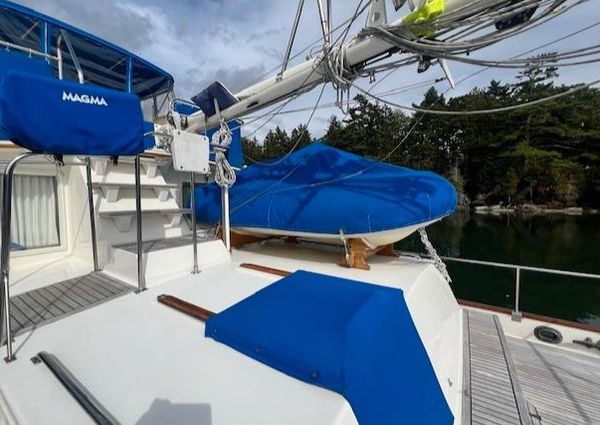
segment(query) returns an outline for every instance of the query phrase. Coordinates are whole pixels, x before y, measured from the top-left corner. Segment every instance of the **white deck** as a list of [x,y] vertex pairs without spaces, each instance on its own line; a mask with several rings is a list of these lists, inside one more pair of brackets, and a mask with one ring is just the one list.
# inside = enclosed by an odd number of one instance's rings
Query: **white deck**
[[461,355],[461,313],[446,285],[441,281],[430,263],[409,259],[375,258],[370,273],[344,269],[334,264],[340,253],[280,245],[272,246],[265,245],[234,253],[232,262],[205,268],[200,275],[186,275],[169,282],[153,285],[143,294],[129,294],[16,337],[15,347],[18,360],[10,364],[0,363],[0,389],[21,424],[84,424],[93,422],[45,366],[33,364],[29,359],[42,350],[55,354],[105,407],[123,424],[164,424],[168,423],[204,425],[273,424],[357,424],[350,407],[340,395],[288,377],[204,336],[204,324],[155,302],[157,296],[166,293],[218,312],[277,280],[276,276],[237,267],[241,262],[254,263],[293,271],[300,268],[400,287],[405,291],[408,304],[456,417],[460,419]]

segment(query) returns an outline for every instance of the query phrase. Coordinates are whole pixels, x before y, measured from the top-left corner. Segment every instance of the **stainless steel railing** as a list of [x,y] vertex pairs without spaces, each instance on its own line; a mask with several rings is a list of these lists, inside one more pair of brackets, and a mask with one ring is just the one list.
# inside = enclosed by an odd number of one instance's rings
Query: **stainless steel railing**
[[59,64],[58,71],[60,80],[63,80],[64,76],[63,66],[64,62],[61,46],[63,41],[65,42],[70,55],[75,67],[78,76],[78,80],[80,84],[84,84],[85,81],[83,71],[68,34],[65,30],[60,30],[59,36],[57,40],[57,55]]
[[521,285],[521,272],[525,271],[555,275],[574,277],[588,279],[595,279],[600,280],[600,274],[595,274],[585,273],[554,269],[526,266],[504,263],[485,261],[443,256],[440,256],[444,261],[476,265],[507,269],[511,269],[515,271],[515,284],[514,288],[515,298],[513,313],[513,320],[519,321],[522,317],[520,301]]
[[[2,189],[3,197],[2,197],[0,253],[0,347],[6,340],[6,362],[13,362],[16,358],[12,348],[13,337],[11,325],[10,280],[10,254],[13,176],[16,166],[23,160],[44,154],[25,152],[13,159],[5,168]],[[146,287],[143,263],[143,249],[141,191],[140,155],[135,155],[135,187],[137,230],[137,263],[138,293],[145,291]],[[69,165],[86,166],[86,179],[87,183],[91,230],[94,270],[99,272],[97,236],[93,196],[93,187],[91,175],[91,162],[89,156],[85,162],[68,162]]]
[[0,47],[4,47],[10,50],[11,49],[20,51],[26,53],[31,56],[36,56],[50,60],[54,60],[55,61],[60,62],[60,58],[46,53],[40,52],[36,50],[22,46],[12,43],[0,40]]

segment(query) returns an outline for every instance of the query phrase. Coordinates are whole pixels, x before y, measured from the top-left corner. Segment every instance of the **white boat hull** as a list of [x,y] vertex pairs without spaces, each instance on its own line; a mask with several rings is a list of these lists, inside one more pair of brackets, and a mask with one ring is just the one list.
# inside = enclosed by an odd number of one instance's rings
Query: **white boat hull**
[[[409,236],[420,228],[428,226],[442,219],[436,219],[430,221],[413,225],[383,231],[368,233],[348,234],[344,234],[345,239],[361,239],[368,247],[373,248],[388,245],[399,241]],[[275,229],[261,228],[233,227],[232,230],[238,233],[256,236],[284,236],[295,237],[307,240],[331,244],[342,244],[342,234],[330,234],[303,232],[298,232]]]

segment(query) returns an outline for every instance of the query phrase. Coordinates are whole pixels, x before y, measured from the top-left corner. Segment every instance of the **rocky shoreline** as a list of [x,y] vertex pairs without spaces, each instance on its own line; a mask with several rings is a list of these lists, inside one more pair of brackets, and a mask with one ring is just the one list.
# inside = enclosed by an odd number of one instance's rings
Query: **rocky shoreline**
[[581,207],[575,207],[555,208],[544,205],[524,204],[523,205],[513,206],[496,205],[486,206],[476,206],[472,209],[475,214],[486,214],[497,215],[510,214],[533,215],[548,215],[557,214],[574,216],[578,216],[590,214],[599,214],[600,210]]

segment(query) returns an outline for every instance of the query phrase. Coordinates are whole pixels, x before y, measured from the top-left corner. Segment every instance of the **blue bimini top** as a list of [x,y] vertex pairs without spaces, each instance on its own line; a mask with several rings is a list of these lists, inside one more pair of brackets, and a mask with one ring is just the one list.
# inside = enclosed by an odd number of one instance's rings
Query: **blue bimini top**
[[[313,143],[307,147],[271,164],[252,165],[239,172],[236,184],[230,189],[231,223],[233,227],[262,228],[288,231],[338,235],[341,229],[346,234],[359,234],[390,230],[443,218],[455,210],[457,202],[456,191],[450,183],[439,175],[429,172],[413,170],[379,162],[333,148],[322,143]],[[220,188],[214,184],[197,188],[196,214],[198,221],[213,224],[219,222],[221,217]]]
[[349,402],[360,425],[436,424],[449,425],[453,423],[453,417],[425,349],[413,322],[401,290],[302,271],[297,272],[273,284],[209,319],[206,325],[206,335],[248,356],[297,379],[340,393]]

